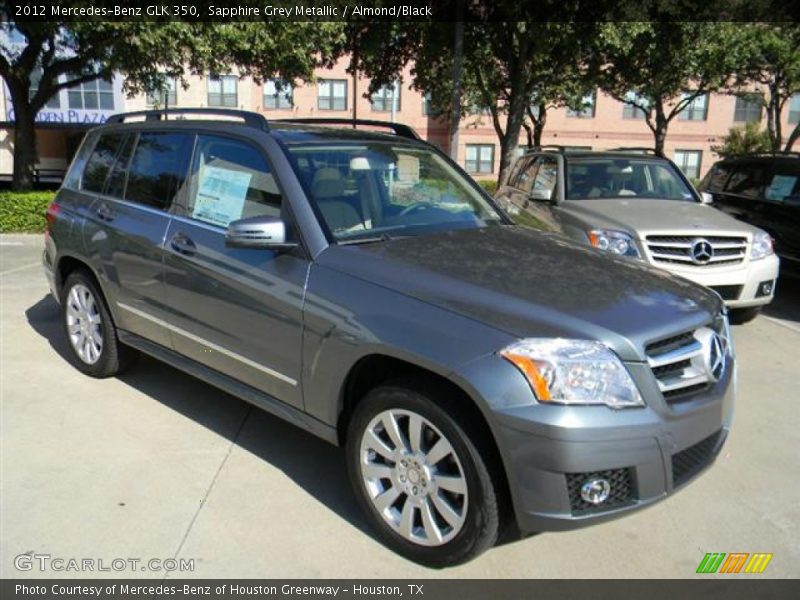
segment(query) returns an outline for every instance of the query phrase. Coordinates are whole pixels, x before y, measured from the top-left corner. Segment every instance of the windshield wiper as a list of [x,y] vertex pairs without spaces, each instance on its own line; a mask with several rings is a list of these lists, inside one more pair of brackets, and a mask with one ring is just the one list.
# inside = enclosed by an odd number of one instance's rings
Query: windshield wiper
[[389,241],[397,238],[387,233],[383,233],[379,236],[365,237],[350,239],[341,240],[337,240],[337,245],[353,245],[374,243],[383,242]]

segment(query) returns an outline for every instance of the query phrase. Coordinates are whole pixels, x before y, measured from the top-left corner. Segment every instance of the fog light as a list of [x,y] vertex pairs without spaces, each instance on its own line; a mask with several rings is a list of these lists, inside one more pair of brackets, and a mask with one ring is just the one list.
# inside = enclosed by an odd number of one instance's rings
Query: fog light
[[768,281],[764,281],[759,284],[756,296],[759,297],[768,296],[772,294],[774,285],[773,279]]
[[600,478],[593,479],[589,479],[582,484],[580,491],[581,498],[586,502],[597,505],[607,500],[610,494],[610,484],[608,480]]

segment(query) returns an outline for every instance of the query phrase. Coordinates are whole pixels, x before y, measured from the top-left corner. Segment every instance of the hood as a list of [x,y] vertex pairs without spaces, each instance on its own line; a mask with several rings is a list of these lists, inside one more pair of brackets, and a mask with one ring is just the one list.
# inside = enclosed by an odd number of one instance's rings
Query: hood
[[668,232],[697,230],[706,233],[746,234],[756,232],[755,228],[732,217],[717,209],[700,203],[671,200],[633,199],[618,198],[610,199],[568,200],[559,205],[559,210],[575,217],[593,227],[600,227],[627,231],[641,238],[643,232],[652,233],[658,231]]
[[484,323],[518,338],[531,337],[567,337],[598,340],[608,344],[625,360],[644,360],[643,349],[647,343],[707,323],[722,307],[717,295],[687,280],[633,261],[613,257],[554,234],[547,234],[517,226],[496,226],[485,228],[453,231],[362,245],[331,246],[317,257],[318,264],[371,282]]

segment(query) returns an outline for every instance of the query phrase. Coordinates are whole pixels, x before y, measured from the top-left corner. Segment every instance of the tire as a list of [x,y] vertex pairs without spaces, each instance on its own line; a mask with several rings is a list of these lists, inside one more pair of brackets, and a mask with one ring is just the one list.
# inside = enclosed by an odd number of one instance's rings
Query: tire
[[743,324],[752,321],[761,313],[762,306],[755,307],[735,309],[730,310],[730,321],[734,324]]
[[[478,428],[466,418],[453,416],[464,411],[446,411],[447,401],[433,393],[400,384],[375,388],[357,405],[348,427],[346,454],[349,478],[358,502],[381,541],[396,552],[413,561],[431,567],[440,568],[460,564],[477,556],[496,543],[500,524],[497,489],[485,456],[490,456],[490,452],[479,450],[485,443]],[[410,435],[412,421],[420,424],[418,437]],[[391,440],[401,436],[399,445]]]
[[118,339],[116,329],[103,296],[93,278],[86,270],[76,270],[69,274],[62,288],[61,303],[63,328],[67,343],[69,361],[79,370],[85,374],[97,378],[105,378],[117,375],[131,366],[137,356],[137,351],[121,344]]

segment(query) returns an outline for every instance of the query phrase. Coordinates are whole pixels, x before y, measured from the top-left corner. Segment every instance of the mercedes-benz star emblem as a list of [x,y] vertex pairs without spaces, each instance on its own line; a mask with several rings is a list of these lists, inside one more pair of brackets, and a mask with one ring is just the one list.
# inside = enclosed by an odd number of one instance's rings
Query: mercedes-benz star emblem
[[691,248],[691,257],[694,262],[698,264],[707,264],[713,257],[713,248],[710,242],[703,238],[698,238],[693,241]]
[[726,350],[724,341],[718,334],[714,333],[710,337],[708,346],[706,352],[706,356],[707,370],[710,377],[715,381],[719,381],[723,376],[725,368],[725,356]]

